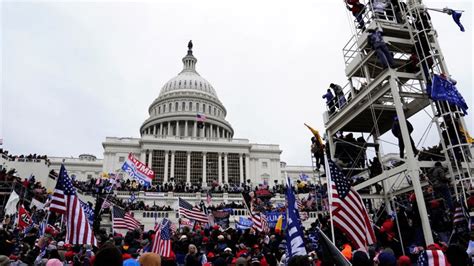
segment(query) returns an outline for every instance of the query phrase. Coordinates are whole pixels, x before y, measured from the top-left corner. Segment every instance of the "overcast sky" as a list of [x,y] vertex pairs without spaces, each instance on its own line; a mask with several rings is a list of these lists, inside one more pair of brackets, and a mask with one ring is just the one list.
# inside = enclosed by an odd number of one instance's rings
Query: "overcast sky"
[[[116,1],[92,2],[71,2],[3,1],[1,13],[2,83],[0,120],[1,124],[0,138],[4,138],[4,147],[15,154],[28,153],[46,154],[50,156],[77,156],[83,152],[103,157],[102,143],[106,136],[138,137],[140,124],[148,117],[147,109],[159,93],[163,84],[182,70],[181,58],[186,54],[188,39],[194,41],[194,55],[198,58],[197,71],[212,84],[228,112],[227,120],[233,125],[236,138],[246,138],[255,143],[278,143],[283,151],[281,159],[292,165],[311,165],[308,142],[311,134],[303,125],[304,121],[323,131],[322,113],[326,103],[321,97],[330,82],[346,84],[342,49],[351,36],[349,17],[341,1],[329,0],[267,1],[243,0],[239,1],[169,0],[163,1],[120,2]],[[458,82],[458,87],[471,107],[473,103],[473,38],[472,29],[473,16],[472,1],[449,1],[424,1],[431,7],[443,8],[449,2],[450,7],[465,10],[462,19],[467,31],[462,34],[448,15],[431,13],[450,72]],[[430,123],[425,113],[413,118],[415,127],[414,138],[417,143]],[[437,133],[433,128],[428,139],[421,144],[428,146],[437,142]],[[467,119],[470,131],[474,133],[472,113]],[[388,146],[386,153],[397,148]],[[383,139],[394,141],[388,134]]]

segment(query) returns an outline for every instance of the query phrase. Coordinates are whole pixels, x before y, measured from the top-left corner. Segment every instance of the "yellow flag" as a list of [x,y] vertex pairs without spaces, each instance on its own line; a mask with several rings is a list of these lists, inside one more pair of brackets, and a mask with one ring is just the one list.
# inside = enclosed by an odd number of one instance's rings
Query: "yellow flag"
[[279,215],[275,228],[275,233],[277,234],[281,234],[282,230],[283,220],[283,216],[281,215]]
[[470,133],[466,131],[468,130],[465,130],[461,125],[460,127],[460,132],[465,136],[466,140],[469,144],[472,144],[474,141],[474,139],[468,134]]
[[313,128],[305,123],[304,124],[313,134],[316,138],[318,142],[322,145],[323,145],[322,139],[318,131]]

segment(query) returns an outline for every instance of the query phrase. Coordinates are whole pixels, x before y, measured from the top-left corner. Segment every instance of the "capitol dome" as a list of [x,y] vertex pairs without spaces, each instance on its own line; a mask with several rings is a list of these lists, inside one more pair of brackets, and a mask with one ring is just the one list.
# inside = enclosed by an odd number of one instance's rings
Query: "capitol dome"
[[193,45],[191,41],[188,44],[188,51],[186,56],[182,59],[183,65],[183,70],[175,77],[166,82],[162,88],[159,95],[149,107],[149,113],[150,117],[142,124],[140,131],[141,135],[152,135],[158,137],[183,137],[213,139],[232,138],[234,133],[230,124],[225,120],[226,114],[226,109],[220,101],[213,86],[196,71],[196,66],[197,60],[194,56],[192,51]]

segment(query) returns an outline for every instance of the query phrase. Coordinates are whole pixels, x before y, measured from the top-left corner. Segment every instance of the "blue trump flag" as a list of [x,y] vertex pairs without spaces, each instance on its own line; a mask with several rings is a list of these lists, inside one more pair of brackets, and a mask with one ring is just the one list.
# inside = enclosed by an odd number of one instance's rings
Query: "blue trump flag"
[[288,177],[287,182],[286,195],[286,199],[288,204],[287,211],[287,227],[286,233],[287,255],[288,259],[294,256],[301,255],[307,255],[303,238],[303,234],[302,225],[297,206],[296,199],[291,186],[290,180]]
[[433,100],[446,101],[451,104],[458,106],[462,110],[464,114],[467,114],[468,107],[464,99],[455,86],[452,82],[447,79],[435,74],[433,77],[432,85],[431,89],[430,96]]
[[88,203],[86,203],[81,200],[79,200],[80,202],[80,204],[84,212],[84,213],[87,217],[87,219],[90,225],[92,225],[94,221],[94,210],[90,207]]

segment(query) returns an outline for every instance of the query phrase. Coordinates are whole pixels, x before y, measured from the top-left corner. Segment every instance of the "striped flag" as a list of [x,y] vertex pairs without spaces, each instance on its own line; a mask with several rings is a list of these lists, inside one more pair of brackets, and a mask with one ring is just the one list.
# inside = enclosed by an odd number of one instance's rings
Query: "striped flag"
[[422,266],[446,266],[450,265],[447,260],[447,258],[446,258],[441,250],[424,250],[419,256],[417,265]]
[[308,219],[309,217],[308,212],[303,211],[304,207],[304,205],[301,200],[297,195],[295,195],[296,199],[297,206],[300,216],[301,220],[304,221]]
[[76,191],[72,184],[72,182],[68,175],[64,165],[61,165],[59,176],[51,204],[51,208],[53,208],[53,202],[54,202],[56,210],[62,210],[62,204],[64,203],[65,207],[64,216],[66,220],[66,243],[73,244],[85,244],[96,245],[96,240],[83,209],[77,196]]
[[[51,198],[50,207],[50,211],[55,212],[59,214],[65,214],[66,212],[66,198],[64,192],[65,188],[64,187],[65,184],[63,175],[62,177],[60,171],[58,178],[58,180],[56,184],[55,189]],[[63,166],[61,166],[61,171],[63,168]]]
[[124,210],[116,206],[113,206],[113,229],[122,229],[133,230],[141,227],[141,223],[133,217],[131,213]]
[[171,221],[165,218],[164,218],[161,223],[162,224],[157,224],[155,227],[156,234],[154,240],[151,252],[157,253],[158,254],[163,257],[170,257],[171,255]]
[[208,223],[208,217],[199,207],[191,205],[190,203],[185,200],[181,198],[179,198],[179,215],[193,220],[198,221],[196,222]]
[[354,249],[365,248],[374,243],[376,239],[373,228],[363,202],[360,196],[351,186],[350,180],[346,178],[338,166],[331,160],[326,157],[326,171],[330,186],[330,197],[331,203],[330,208],[332,215],[332,220],[335,226],[341,231],[352,241]]
[[262,213],[252,213],[251,218],[252,223],[253,221],[253,225],[252,227],[256,230],[260,232],[269,232],[270,230],[268,222],[266,216]]
[[469,223],[470,217],[469,213],[465,204],[464,205],[464,200],[461,199],[456,205],[456,207],[453,216],[453,226],[456,227],[461,227],[465,226]]
[[297,207],[299,211],[302,211],[304,208],[304,206],[300,198],[296,195],[295,194],[296,199]]
[[206,115],[203,114],[199,114],[199,112],[196,116],[197,123],[198,122],[203,122],[207,119]]

